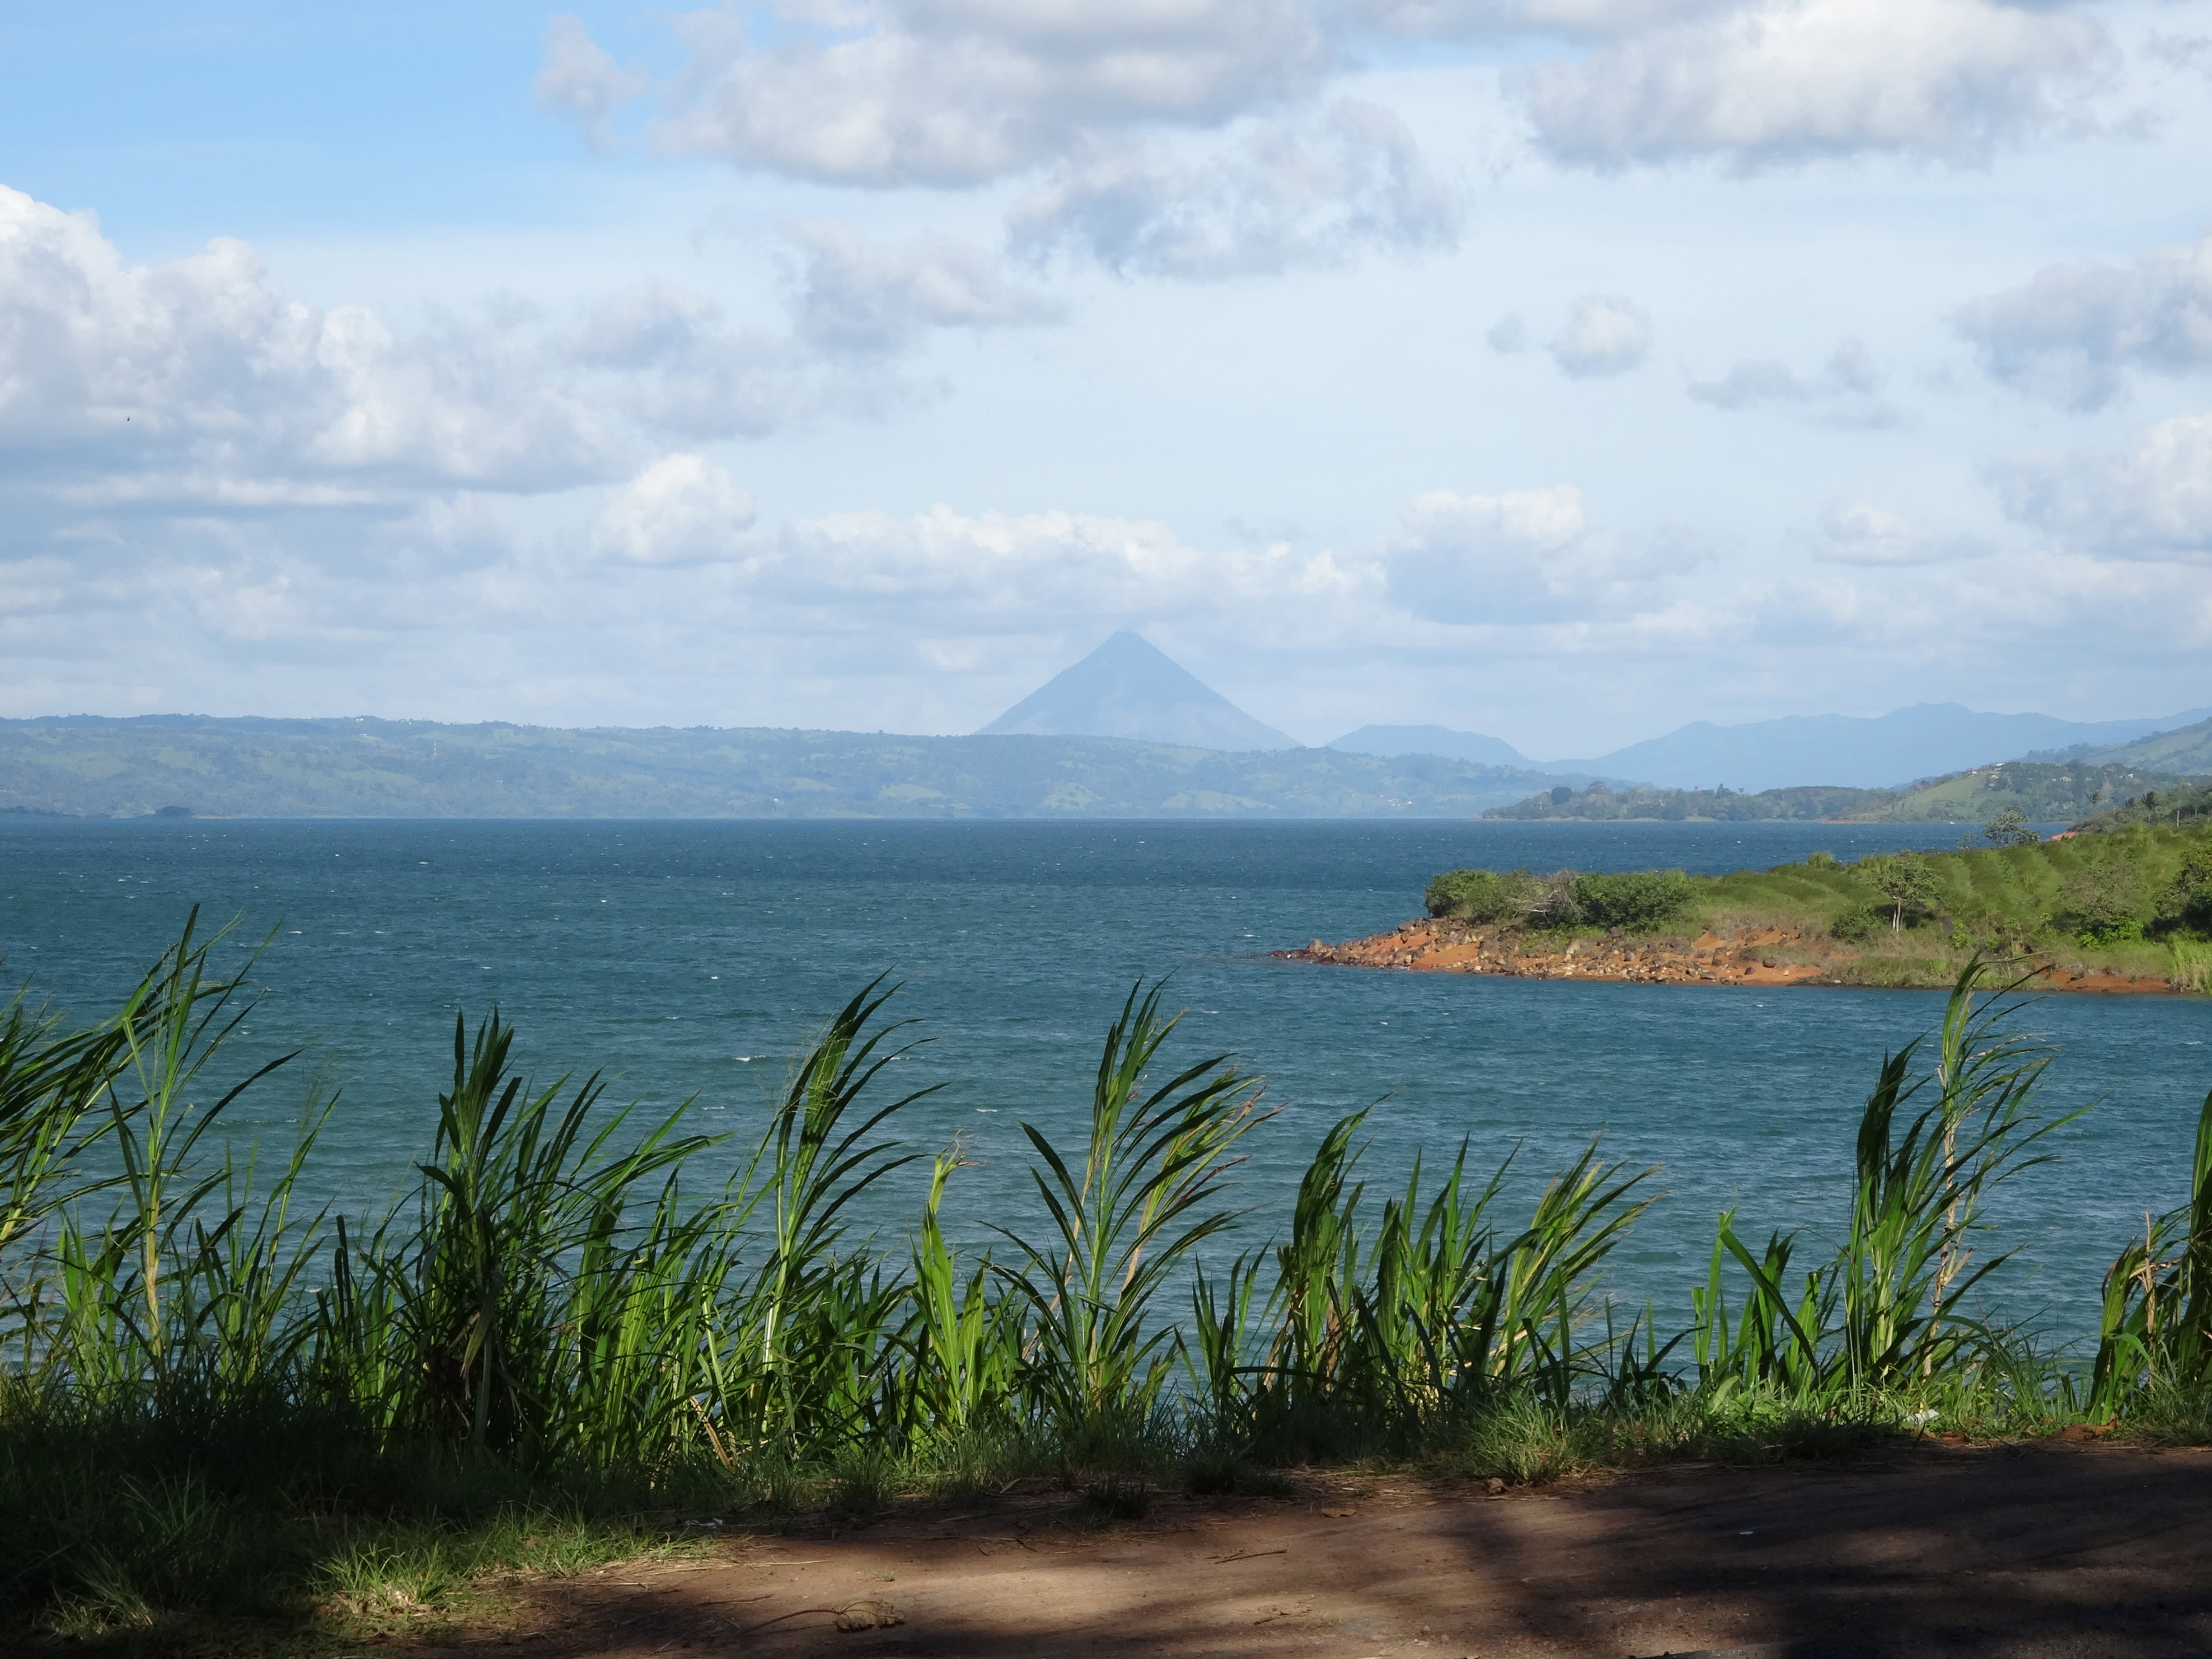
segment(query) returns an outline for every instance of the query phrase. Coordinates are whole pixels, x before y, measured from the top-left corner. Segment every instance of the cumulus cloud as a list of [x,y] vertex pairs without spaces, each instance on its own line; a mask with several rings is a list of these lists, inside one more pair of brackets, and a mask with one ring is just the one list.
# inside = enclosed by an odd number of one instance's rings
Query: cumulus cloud
[[1300,0],[1063,0],[1045,6],[1008,0],[857,0],[830,9],[790,4],[755,14],[716,10],[679,15],[673,22],[689,52],[684,66],[662,87],[654,138],[664,149],[812,179],[870,186],[977,185],[1059,159],[1086,138],[1147,125],[1205,127],[1316,88],[1332,64],[1330,49],[1312,9]]
[[624,484],[611,492],[590,536],[594,548],[606,556],[641,565],[676,566],[736,557],[746,551],[756,513],[752,498],[738,488],[728,471],[696,453],[670,453],[646,466]]
[[535,317],[514,307],[444,318],[406,337],[359,307],[316,310],[284,299],[250,246],[222,238],[198,254],[158,266],[128,268],[89,214],[70,214],[0,186],[0,425],[15,473],[39,473],[64,486],[105,477],[117,493],[246,503],[356,499],[379,489],[436,485],[532,489],[605,473],[612,450],[609,433],[586,402],[543,375]]
[[2155,249],[2139,257],[2131,269],[2056,265],[2040,270],[2027,284],[1972,301],[1959,312],[1954,325],[1975,348],[1987,373],[2018,391],[2081,411],[2103,407],[2123,392],[2133,373],[2176,376],[2212,369],[2212,234],[2192,244]]
[[2169,561],[2198,563],[2212,561],[2212,413],[2180,415],[2148,427],[2120,453],[2107,456],[2028,457],[1992,470],[2001,500],[2011,517],[2051,534],[2062,548],[2102,559]]
[[617,108],[648,90],[650,80],[641,74],[623,69],[592,40],[583,22],[574,15],[556,16],[542,38],[542,59],[533,82],[533,93],[540,106],[572,120],[596,149],[608,148],[611,141],[611,116]]
[[1739,411],[1775,405],[1801,406],[1832,424],[1864,428],[1894,425],[1901,416],[1881,394],[1885,379],[1863,341],[1847,339],[1839,343],[1819,373],[1803,376],[1786,363],[1772,359],[1743,359],[1717,380],[1690,384],[1688,396],[1723,410]]
[[1890,568],[1943,564],[1986,556],[1995,550],[1981,538],[1936,532],[1900,514],[1863,502],[1832,505],[1821,516],[1814,538],[1815,556],[1824,562],[1867,567]]
[[2097,21],[2061,9],[1999,3],[1999,0],[1757,0],[1607,44],[1579,60],[1548,63],[1522,73],[1514,82],[1541,148],[1561,162],[1603,168],[1711,158],[1745,169],[1865,153],[1915,155],[1971,164],[2075,116],[2083,98],[2106,83],[2116,52]]
[[1228,143],[1196,156],[1162,141],[1126,141],[1060,168],[1012,211],[1009,238],[1016,249],[1036,258],[1060,250],[1076,251],[1119,273],[1210,279],[1340,263],[1364,249],[1414,253],[1449,248],[1457,243],[1462,216],[1457,198],[1433,175],[1410,134],[1394,114],[1373,104],[1342,98],[1322,108],[1249,125]]
[[989,253],[941,237],[897,247],[874,243],[836,223],[817,222],[794,227],[792,235],[805,252],[805,273],[795,296],[795,322],[801,338],[827,351],[879,356],[908,348],[932,330],[955,327],[993,329],[1061,321],[1065,311],[1055,300],[1012,283]]
[[1652,340],[1649,313],[1634,301],[1623,296],[1589,294],[1575,300],[1567,325],[1547,347],[1560,371],[1576,379],[1618,375],[1638,367],[1648,356]]

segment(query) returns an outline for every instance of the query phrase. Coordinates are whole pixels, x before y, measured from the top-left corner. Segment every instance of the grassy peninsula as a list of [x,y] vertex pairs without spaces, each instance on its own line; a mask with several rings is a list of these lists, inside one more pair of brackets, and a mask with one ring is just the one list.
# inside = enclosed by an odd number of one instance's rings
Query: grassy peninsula
[[1803,862],[1704,878],[1660,871],[1609,875],[1468,869],[1438,874],[1426,890],[1429,927],[1308,953],[1331,962],[1385,958],[1393,965],[1588,976],[1689,978],[1895,986],[1942,987],[1975,957],[2014,959],[2069,988],[2212,990],[2212,835],[2201,808],[2180,827],[2116,815],[2067,836],[2041,842],[2015,817],[1992,821],[1976,847],[1869,857],[1849,864],[1817,852]]

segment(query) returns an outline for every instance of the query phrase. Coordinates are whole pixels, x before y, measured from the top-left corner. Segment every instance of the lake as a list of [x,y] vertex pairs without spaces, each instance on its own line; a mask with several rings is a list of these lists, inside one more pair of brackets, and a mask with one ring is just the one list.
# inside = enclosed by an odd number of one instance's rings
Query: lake
[[[902,1088],[947,1085],[904,1115],[903,1136],[925,1151],[962,1138],[974,1160],[948,1199],[948,1230],[969,1240],[1036,1221],[1019,1121],[1070,1141],[1081,1131],[1100,1039],[1134,979],[1172,973],[1169,1000],[1188,1012],[1171,1052],[1190,1059],[1226,1051],[1265,1076],[1278,1117],[1251,1135],[1237,1179],[1248,1245],[1281,1223],[1307,1152],[1338,1115],[1376,1102],[1369,1169],[1377,1188],[1401,1183],[1414,1154],[1446,1160],[1465,1137],[1485,1170],[1517,1148],[1518,1200],[1598,1133],[1613,1158],[1664,1166],[1653,1188],[1666,1194],[1615,1260],[1615,1287],[1680,1323],[1705,1266],[1716,1212],[1735,1206],[1743,1232],[1840,1224],[1856,1114],[1883,1054],[1933,1025],[1943,1000],[1935,993],[1612,985],[1347,970],[1273,960],[1272,950],[1371,933],[1415,915],[1430,875],[1462,865],[1719,870],[1950,842],[1945,826],[1500,823],[84,822],[0,819],[0,956],[35,995],[88,1017],[110,1010],[197,902],[205,921],[241,920],[216,959],[236,962],[271,932],[239,1060],[308,1043],[314,1053],[240,1103],[235,1131],[285,1142],[313,1066],[343,1095],[314,1165],[318,1194],[359,1208],[386,1202],[428,1148],[458,1010],[474,1018],[495,1005],[519,1030],[518,1056],[541,1078],[605,1069],[617,1097],[664,1108],[692,1096],[706,1127],[754,1135],[794,1053],[836,1007],[878,973],[903,981],[893,1006],[932,1041],[885,1073]],[[2021,1023],[2060,1048],[2045,1092],[2054,1107],[2102,1103],[2054,1139],[2062,1161],[2026,1174],[1992,1211],[2021,1258],[2002,1281],[2006,1311],[2064,1334],[2093,1331],[2099,1276],[2143,1213],[2181,1200],[2197,1107],[2212,1082],[2212,999],[2054,997],[2033,1004]],[[879,1217],[891,1225],[912,1212],[924,1173],[914,1170]]]

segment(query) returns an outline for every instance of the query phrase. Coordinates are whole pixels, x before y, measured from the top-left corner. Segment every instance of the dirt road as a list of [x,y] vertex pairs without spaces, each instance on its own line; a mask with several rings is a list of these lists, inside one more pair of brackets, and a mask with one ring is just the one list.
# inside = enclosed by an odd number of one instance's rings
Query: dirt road
[[[1289,1499],[1157,1499],[1145,1519],[1085,1531],[1064,1495],[1037,1494],[978,1515],[898,1514],[854,1528],[736,1542],[715,1560],[608,1571],[530,1592],[520,1625],[447,1651],[641,1659],[648,1655],[1050,1656],[1239,1659],[1275,1655],[1431,1656],[1638,1656],[1711,1652],[1778,1659],[1932,1654],[2046,1659],[2212,1653],[2212,1454],[2047,1444],[2027,1449],[1928,1449],[1885,1462],[1747,1470],[1691,1466],[1498,1493],[1400,1480],[1316,1479]],[[837,1611],[897,1622],[856,1632],[836,1629]]]

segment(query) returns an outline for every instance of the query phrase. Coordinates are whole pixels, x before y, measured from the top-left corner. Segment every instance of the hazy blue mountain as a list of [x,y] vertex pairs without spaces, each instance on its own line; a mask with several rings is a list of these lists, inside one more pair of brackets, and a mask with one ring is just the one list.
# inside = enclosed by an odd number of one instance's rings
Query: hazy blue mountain
[[1114,737],[1229,751],[1285,750],[1301,747],[1293,738],[1247,714],[1134,633],[1121,630],[986,726],[977,735],[1030,735]]
[[154,716],[0,720],[0,817],[43,811],[91,817],[178,816],[423,817],[1465,817],[1563,784],[1578,788],[1589,779],[1418,756],[1391,759],[1315,749],[1226,752],[1104,737],[924,737],[775,729],[568,729],[349,719],[288,720]]
[[1595,758],[1538,763],[1552,770],[1579,770],[1680,787],[1724,786],[1742,792],[1815,785],[1884,788],[2045,750],[2085,744],[2116,744],[2203,720],[2212,709],[2196,709],[2166,717],[2081,723],[2038,714],[1988,714],[1949,703],[1917,705],[1880,717],[1796,716],[1730,726],[1698,722]]
[[1389,757],[1412,754],[1427,754],[1492,765],[1525,768],[1534,763],[1504,740],[1480,733],[1462,732],[1435,725],[1394,726],[1366,725],[1324,745],[1339,750]]

